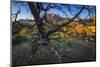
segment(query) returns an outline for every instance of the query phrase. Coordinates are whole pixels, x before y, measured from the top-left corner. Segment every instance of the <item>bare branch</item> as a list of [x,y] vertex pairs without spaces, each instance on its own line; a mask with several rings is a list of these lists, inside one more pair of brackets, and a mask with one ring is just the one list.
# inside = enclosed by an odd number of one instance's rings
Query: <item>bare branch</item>
[[84,7],[84,5],[77,14],[67,22],[60,25],[59,27],[49,31],[48,32],[46,36],[49,36],[50,34],[55,32],[61,28],[61,27],[66,26],[71,22],[77,17],[78,17],[81,12],[83,11]]

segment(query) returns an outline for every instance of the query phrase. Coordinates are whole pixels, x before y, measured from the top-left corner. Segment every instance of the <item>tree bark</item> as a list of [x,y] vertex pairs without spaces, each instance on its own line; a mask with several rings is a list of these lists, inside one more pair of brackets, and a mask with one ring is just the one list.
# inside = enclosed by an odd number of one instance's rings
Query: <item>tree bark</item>
[[[61,63],[61,59],[57,51],[54,50],[53,47],[51,47],[50,41],[48,37],[47,35],[46,37],[46,33],[44,27],[43,22],[39,16],[40,15],[41,7],[39,3],[34,3],[28,2],[29,7],[31,12],[34,17],[35,21],[36,19],[36,24],[38,29],[40,41],[41,41],[40,45],[48,46],[47,47],[47,48],[49,52],[50,60],[51,58],[51,57],[54,53],[58,58],[58,62]],[[33,51],[35,54],[36,52],[37,50],[35,50],[35,52]],[[38,49],[39,45],[38,44],[37,49]],[[34,50],[34,46],[33,49]]]

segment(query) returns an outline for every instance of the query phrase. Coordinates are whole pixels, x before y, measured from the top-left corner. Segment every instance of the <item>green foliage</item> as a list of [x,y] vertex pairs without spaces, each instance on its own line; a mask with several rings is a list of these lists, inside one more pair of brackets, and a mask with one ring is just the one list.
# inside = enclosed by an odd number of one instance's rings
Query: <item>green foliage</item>
[[[68,62],[83,61],[94,61],[96,57],[95,52],[96,47],[94,41],[93,43],[84,41],[83,40],[75,39],[68,39],[60,38],[58,39],[59,38],[50,40],[51,44],[52,47],[58,52],[61,57],[62,62]],[[49,57],[49,53],[47,48],[45,46],[41,45],[33,58],[32,58],[30,63],[27,63],[27,59],[28,61],[31,55],[32,57],[31,49],[32,51],[32,47],[30,43],[29,45],[28,41],[24,41],[24,43],[18,43],[20,44],[13,47],[13,63],[16,64],[22,65],[29,64],[41,64],[52,63],[56,63],[56,60],[54,56],[53,55],[51,56],[53,57]],[[38,44],[34,44],[34,42],[31,44],[35,45],[36,45]],[[53,60],[51,60],[51,58],[55,59]],[[34,38],[33,38],[34,40],[36,39]]]
[[70,20],[68,18],[64,18],[64,22],[68,22]]
[[23,43],[28,41],[28,39],[24,36],[19,35],[15,35],[14,37],[13,35],[12,44],[14,45]]

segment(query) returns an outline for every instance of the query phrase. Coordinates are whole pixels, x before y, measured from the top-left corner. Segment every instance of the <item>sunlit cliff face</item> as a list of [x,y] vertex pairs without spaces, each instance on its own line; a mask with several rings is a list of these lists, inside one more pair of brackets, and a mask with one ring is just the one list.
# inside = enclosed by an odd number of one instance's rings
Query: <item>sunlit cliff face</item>
[[46,17],[49,22],[53,22],[55,14],[50,14],[52,13],[48,14],[47,13]]

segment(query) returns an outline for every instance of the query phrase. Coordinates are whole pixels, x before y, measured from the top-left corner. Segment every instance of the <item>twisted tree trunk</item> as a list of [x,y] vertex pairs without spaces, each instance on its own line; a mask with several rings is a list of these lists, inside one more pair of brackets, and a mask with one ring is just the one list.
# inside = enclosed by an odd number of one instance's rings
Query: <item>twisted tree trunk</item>
[[[39,6],[42,4],[38,3],[34,3],[28,2],[29,7],[31,12],[33,16],[36,21],[36,23],[38,30],[39,34],[40,42],[39,41],[37,45],[35,46],[37,46],[36,49],[34,44],[33,49],[33,53],[37,53],[36,52],[39,46],[42,45],[46,46],[48,50],[49,53],[48,53],[51,60],[51,57],[55,54],[57,58],[58,56],[58,62],[61,63],[61,59],[57,51],[55,51],[53,47],[51,47],[50,41],[48,37],[47,35],[46,37],[46,33],[44,27],[43,22],[40,17],[40,15],[39,17],[42,6]],[[40,45],[38,45],[39,43]],[[34,50],[35,48],[35,52]],[[32,57],[34,57],[33,55]],[[36,54],[34,54],[34,55],[35,55]]]

